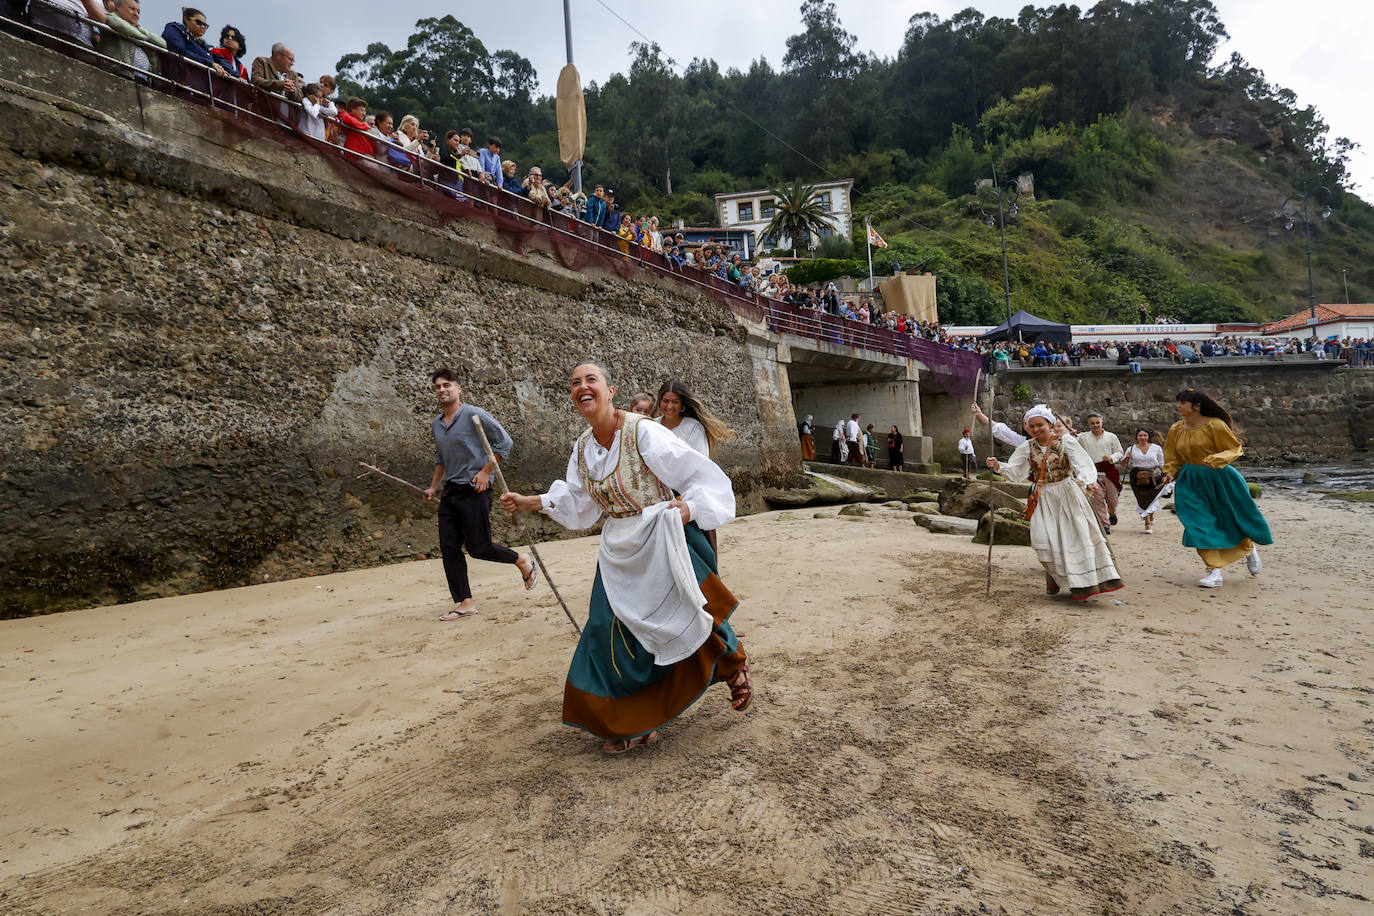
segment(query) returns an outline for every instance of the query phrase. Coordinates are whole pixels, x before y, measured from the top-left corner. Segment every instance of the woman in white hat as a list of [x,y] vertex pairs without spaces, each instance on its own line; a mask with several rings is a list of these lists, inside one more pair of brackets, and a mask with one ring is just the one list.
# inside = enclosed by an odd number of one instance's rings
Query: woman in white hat
[[1019,446],[1005,464],[990,456],[987,465],[1015,482],[1028,479],[1033,467],[1036,483],[1027,506],[1032,546],[1046,572],[1046,591],[1052,595],[1067,587],[1074,601],[1119,589],[1123,585],[1107,543],[1084,491],[1097,488],[1097,471],[1091,459],[1074,438],[1055,433],[1055,413],[1041,403],[1024,413],[1024,427],[1030,438]]

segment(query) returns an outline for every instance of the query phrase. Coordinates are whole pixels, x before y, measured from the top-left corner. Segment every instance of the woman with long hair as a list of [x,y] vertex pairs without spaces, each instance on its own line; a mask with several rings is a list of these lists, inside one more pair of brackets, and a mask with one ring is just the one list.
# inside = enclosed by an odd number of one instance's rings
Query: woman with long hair
[[1029,438],[1019,446],[1005,464],[990,456],[986,465],[1015,482],[1025,481],[1034,470],[1035,487],[1027,503],[1031,543],[1045,571],[1047,594],[1055,595],[1065,586],[1075,601],[1124,587],[1110,550],[1084,491],[1098,488],[1096,466],[1075,438],[1055,431],[1056,415],[1046,405],[1038,404],[1024,414],[1024,426]]
[[672,380],[663,383],[658,393],[659,422],[706,456],[710,457],[715,445],[722,440],[733,437],[733,433],[724,422],[715,417],[696,395],[682,383]]
[[584,361],[571,370],[570,389],[573,404],[589,426],[575,441],[564,479],[555,481],[543,496],[508,492],[500,498],[508,511],[539,511],[571,530],[587,529],[605,515],[587,621],[572,660],[564,690],[563,721],[604,738],[603,751],[615,755],[655,740],[658,729],[681,714],[714,682],[729,685],[732,708],[742,711],[750,705],[752,694],[747,657],[728,621],[737,601],[717,575],[716,561],[699,526],[719,527],[735,516],[732,482],[711,460],[656,423],[615,407],[609,371],[595,361]]
[[1251,576],[1259,574],[1262,567],[1256,544],[1273,544],[1269,526],[1250,495],[1246,479],[1230,464],[1243,454],[1243,446],[1230,413],[1206,393],[1189,387],[1176,394],[1177,410],[1181,419],[1170,428],[1164,447],[1164,479],[1176,481],[1174,500],[1176,514],[1184,527],[1183,544],[1196,549],[1206,568],[1206,575],[1198,581],[1199,586],[1213,588],[1223,585],[1222,568],[1244,558]]
[[[654,419],[697,451],[709,458],[717,442],[733,436],[733,432],[720,420],[714,416],[696,396],[682,383],[669,380],[659,388],[658,401],[659,416]],[[705,534],[713,552],[718,552],[718,538],[714,528],[706,528]]]
[[1164,485],[1163,478],[1164,452],[1160,445],[1153,441],[1155,437],[1154,431],[1147,427],[1138,427],[1135,432],[1135,441],[1126,451],[1123,462],[1126,466],[1129,483],[1138,503],[1138,514],[1144,522],[1145,534],[1152,534],[1154,514],[1157,510],[1159,498]]

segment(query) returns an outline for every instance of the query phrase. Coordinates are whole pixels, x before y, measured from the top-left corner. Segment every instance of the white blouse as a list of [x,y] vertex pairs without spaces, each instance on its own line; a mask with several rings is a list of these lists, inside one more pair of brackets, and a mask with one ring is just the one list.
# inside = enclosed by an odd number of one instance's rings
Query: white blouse
[[1165,459],[1162,447],[1155,443],[1151,443],[1143,454],[1141,453],[1137,444],[1133,444],[1127,451],[1127,458],[1129,467],[1136,468],[1163,468]]
[[[732,485],[728,476],[704,454],[658,423],[640,422],[638,426],[639,452],[645,464],[662,483],[681,494],[690,511],[691,519],[703,530],[715,530],[735,517],[736,504]],[[601,518],[602,508],[593,500],[579,474],[578,457],[575,451],[570,458],[564,479],[554,482],[547,493],[540,496],[544,514],[570,530],[588,529]],[[588,437],[585,454],[588,471],[596,479],[602,479],[614,472],[620,457],[621,432],[618,428],[609,449],[603,448],[593,436]],[[685,417],[679,429],[690,421],[700,427],[697,421]]]
[[[710,450],[706,432],[702,423],[693,417],[682,417],[677,427],[671,430],[674,434],[703,455],[710,456]],[[662,417],[655,417],[654,421],[662,426]]]

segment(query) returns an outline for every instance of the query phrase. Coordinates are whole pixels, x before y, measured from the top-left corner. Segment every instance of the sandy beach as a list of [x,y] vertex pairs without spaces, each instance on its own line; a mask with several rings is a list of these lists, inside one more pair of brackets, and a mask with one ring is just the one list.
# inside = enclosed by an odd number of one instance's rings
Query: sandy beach
[[[434,618],[448,607],[438,560],[0,623],[0,910],[13,913],[1021,913],[1336,914],[1369,912],[1374,894],[1374,599],[1369,507],[1268,495],[1260,503],[1277,536],[1258,579],[1233,566],[1221,590],[1197,589],[1200,565],[1167,512],[1150,538],[1127,508],[1111,540],[1128,587],[1084,604],[1047,598],[1030,548],[998,548],[992,598],[984,596],[984,547],[917,528],[903,511],[846,519],[802,510],[745,517],[721,531],[722,575],[742,602],[733,620],[751,656],[757,696],[747,713],[732,712],[724,687],[714,687],[652,746],[607,759],[597,740],[560,724],[561,685],[575,636],[547,587],[524,593],[512,568],[473,563],[480,616],[444,625]],[[544,557],[575,614],[584,614],[593,573],[595,537],[545,544]]]

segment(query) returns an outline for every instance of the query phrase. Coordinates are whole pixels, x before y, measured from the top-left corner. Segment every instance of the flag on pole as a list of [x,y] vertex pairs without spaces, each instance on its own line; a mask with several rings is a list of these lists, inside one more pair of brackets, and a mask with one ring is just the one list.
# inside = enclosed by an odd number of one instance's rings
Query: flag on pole
[[870,224],[867,228],[869,244],[880,248],[887,248],[888,246],[885,241]]

